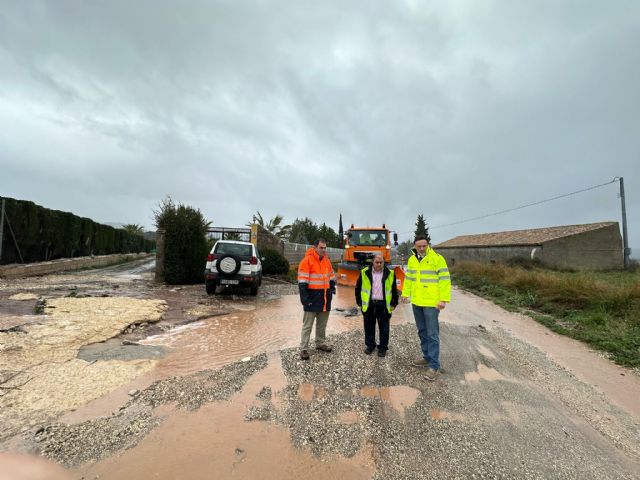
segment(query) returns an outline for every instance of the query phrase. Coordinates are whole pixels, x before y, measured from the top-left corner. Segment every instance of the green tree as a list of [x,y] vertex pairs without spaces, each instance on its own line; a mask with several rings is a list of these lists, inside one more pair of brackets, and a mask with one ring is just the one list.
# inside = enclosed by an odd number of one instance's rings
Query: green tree
[[405,240],[407,241],[400,242],[397,248],[398,254],[405,258],[409,256],[410,254],[411,249],[413,246],[413,242],[410,240]]
[[263,217],[258,210],[253,216],[252,222],[245,224],[250,227],[254,223],[256,223],[264,228],[270,232],[281,238],[287,238],[291,229],[291,225],[283,225],[284,218],[281,214],[277,214],[266,223]]
[[339,242],[338,248],[343,248],[344,234],[343,224],[342,219],[342,215],[340,212],[338,232]]
[[428,231],[428,227],[426,226],[426,222],[423,215],[419,214],[417,218],[417,220],[415,224],[416,225],[415,236],[422,235],[426,236],[428,242],[431,243],[430,235],[429,235]]
[[340,240],[338,234],[330,227],[323,223],[318,229],[318,236],[325,239],[328,247],[339,248]]
[[292,224],[288,239],[290,242],[304,244],[312,244],[317,238],[325,238],[328,247],[339,248],[340,239],[335,230],[324,223],[319,226],[306,216],[304,219],[296,219]]
[[169,196],[160,203],[158,211],[154,211],[155,224],[157,228],[165,231],[164,261],[164,281],[171,284],[203,283],[203,268],[209,246],[206,239],[206,235],[209,224],[198,209],[180,204],[176,205]]
[[122,229],[131,234],[134,235],[144,236],[144,228],[141,226],[137,224],[127,224],[122,227]]
[[319,237],[318,228],[316,224],[312,220],[307,217],[303,219],[296,219],[291,225],[288,238],[290,242],[304,244],[309,244]]

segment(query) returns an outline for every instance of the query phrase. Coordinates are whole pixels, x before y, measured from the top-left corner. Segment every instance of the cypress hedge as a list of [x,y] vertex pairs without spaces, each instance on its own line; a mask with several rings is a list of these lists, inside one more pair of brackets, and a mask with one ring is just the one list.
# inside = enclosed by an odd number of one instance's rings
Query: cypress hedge
[[2,256],[0,263],[5,264],[21,262],[26,263],[81,256],[126,253],[149,252],[155,248],[155,242],[114,227],[97,223],[88,218],[80,217],[68,212],[48,209],[29,201],[5,198],[5,221],[2,242]]

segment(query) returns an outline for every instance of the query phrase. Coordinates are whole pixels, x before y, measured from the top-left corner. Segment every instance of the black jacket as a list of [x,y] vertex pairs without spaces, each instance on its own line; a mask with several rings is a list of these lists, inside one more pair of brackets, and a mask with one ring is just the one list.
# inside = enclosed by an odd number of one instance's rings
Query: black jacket
[[[361,297],[362,281],[362,271],[361,274],[358,278],[355,288],[355,296],[357,305],[361,307],[362,305]],[[398,304],[398,294],[397,285],[395,281],[392,286],[392,293],[390,305],[395,308]],[[383,289],[382,287],[384,300],[386,301],[386,293],[384,287],[385,282],[391,273],[386,264],[383,268],[383,275],[382,279]],[[366,268],[364,273],[368,276],[371,284],[373,287],[373,282],[372,267],[370,266]]]

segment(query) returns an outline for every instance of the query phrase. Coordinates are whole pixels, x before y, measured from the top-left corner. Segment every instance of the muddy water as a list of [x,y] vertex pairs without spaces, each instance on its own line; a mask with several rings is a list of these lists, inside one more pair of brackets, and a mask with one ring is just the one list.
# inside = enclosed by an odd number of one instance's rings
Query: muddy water
[[[230,300],[227,306],[233,312],[226,315],[216,316],[176,328],[167,333],[150,337],[140,342],[141,344],[169,347],[173,350],[168,356],[160,361],[154,373],[159,377],[188,374],[207,368],[215,368],[261,352],[274,352],[284,348],[293,347],[299,345],[302,314],[302,309],[298,295],[287,295],[275,299],[258,301],[254,304],[235,304]],[[349,317],[335,310],[335,308],[349,309],[355,306],[354,289],[349,287],[339,287],[327,328],[327,335],[363,328],[361,314]],[[406,309],[399,308],[392,318],[392,324],[407,322]]]
[[360,395],[371,398],[379,397],[388,404],[404,418],[405,409],[410,408],[416,401],[420,393],[418,390],[407,386],[394,386],[392,387],[384,387],[380,388],[370,387],[365,387],[360,390]]
[[[280,366],[279,357],[275,354],[269,357],[269,366],[251,378],[242,390],[229,401],[207,405],[192,413],[176,411],[167,406],[156,410],[157,415],[166,417],[165,421],[136,447],[98,463],[78,469],[73,473],[84,478],[147,478],[164,479],[185,478],[200,479],[223,478],[259,478],[264,480],[287,478],[342,478],[346,480],[369,479],[375,470],[371,447],[366,446],[352,458],[339,457],[318,459],[308,451],[293,447],[287,429],[269,422],[254,421],[248,422],[243,419],[248,407],[262,403],[255,397],[265,385],[269,385],[274,393],[273,406],[278,409],[278,397],[285,385],[285,378]],[[348,417],[345,422],[359,421],[356,417]]]

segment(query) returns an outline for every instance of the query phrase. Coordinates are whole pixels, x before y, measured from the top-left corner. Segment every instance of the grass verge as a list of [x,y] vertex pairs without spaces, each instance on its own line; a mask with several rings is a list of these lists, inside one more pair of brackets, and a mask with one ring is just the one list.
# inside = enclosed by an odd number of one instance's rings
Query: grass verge
[[556,332],[582,341],[601,351],[607,352],[616,363],[635,368],[640,367],[640,272],[571,272],[553,271],[529,265],[482,264],[467,262],[461,262],[451,269],[454,283],[464,289],[490,299],[508,310],[524,313]]

